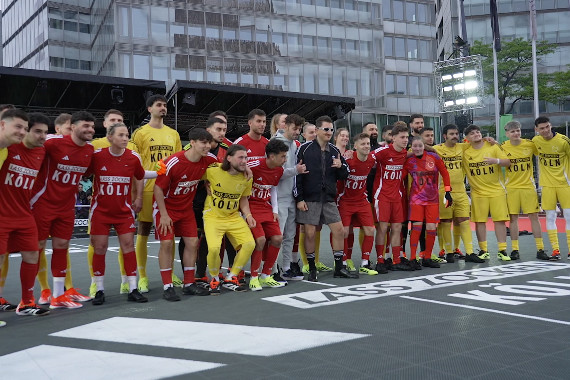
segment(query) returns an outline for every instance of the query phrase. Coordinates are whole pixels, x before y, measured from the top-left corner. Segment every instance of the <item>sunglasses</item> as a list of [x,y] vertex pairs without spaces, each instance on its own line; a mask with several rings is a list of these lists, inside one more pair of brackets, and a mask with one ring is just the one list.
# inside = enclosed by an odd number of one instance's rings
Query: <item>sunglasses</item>
[[324,127],[326,128],[318,128],[326,132],[333,132],[334,130],[334,128],[330,128]]

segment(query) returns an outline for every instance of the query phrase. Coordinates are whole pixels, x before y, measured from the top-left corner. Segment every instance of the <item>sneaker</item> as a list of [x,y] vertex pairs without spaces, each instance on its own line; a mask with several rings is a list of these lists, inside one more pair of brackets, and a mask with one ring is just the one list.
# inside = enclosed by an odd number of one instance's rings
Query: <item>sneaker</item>
[[103,291],[102,290],[98,290],[95,296],[92,300],[92,304],[95,305],[102,305],[105,301],[105,296]]
[[455,254],[453,253],[449,253],[448,255],[447,253],[445,259],[447,263],[454,263],[455,261]]
[[0,328],[6,326],[6,322],[4,321],[0,321]]
[[120,294],[130,294],[130,288],[128,283],[121,283],[120,288]]
[[280,288],[286,286],[282,283],[274,280],[273,276],[269,276],[264,279],[263,278],[259,278],[259,284],[261,287]]
[[349,278],[354,279],[359,278],[359,275],[356,273],[352,273],[347,270],[344,266],[338,270],[335,270],[333,277],[336,278]]
[[422,259],[422,265],[423,267],[434,268],[440,268],[440,264],[436,262],[432,259]]
[[393,262],[392,258],[388,258],[384,260],[384,265],[385,263],[386,270],[391,271],[393,271]]
[[[432,254],[430,260],[438,264],[443,264],[447,263],[446,259],[436,255]],[[423,266],[423,263],[422,264]]]
[[236,292],[243,292],[247,291],[247,287],[239,283],[237,276],[233,276],[230,280],[225,279],[222,284],[222,287],[225,289]]
[[369,275],[378,275],[379,273],[378,271],[371,269],[370,264],[369,264],[365,266],[361,266],[359,269],[359,273]]
[[540,260],[544,260],[546,261],[550,260],[550,256],[547,255],[543,249],[541,249],[537,251],[537,253],[536,258]]
[[66,290],[64,294],[68,296],[72,301],[79,302],[86,302],[92,299],[92,297],[87,296],[80,294],[76,288],[71,288],[67,290]]
[[209,289],[207,289],[195,283],[193,283],[187,286],[183,286],[182,291],[183,294],[186,295],[205,296],[209,296],[210,294]]
[[318,273],[317,269],[311,269],[310,268],[309,273],[307,280],[311,282],[317,282],[317,273]]
[[292,261],[291,266],[291,270],[292,270],[294,275],[296,276],[297,280],[303,280],[304,278],[303,272],[301,270],[299,263],[297,262],[293,263]]
[[462,260],[466,259],[466,257],[464,253],[458,248],[457,247],[454,251],[455,257]]
[[309,274],[309,265],[307,264],[305,265],[303,265],[302,270],[303,273],[308,274]]
[[196,278],[195,280],[195,284],[200,287],[206,289],[209,293],[210,288],[209,284],[209,280],[207,276],[203,276],[205,277]]
[[250,279],[249,286],[250,290],[253,291],[261,291],[263,290],[258,277],[253,277]]
[[138,289],[135,289],[129,293],[127,299],[128,301],[133,302],[140,303],[144,303],[148,302],[148,299],[139,292]]
[[172,276],[172,282],[174,287],[181,287],[183,286],[183,282],[178,276],[173,273]]
[[1,297],[0,298],[0,310],[3,311],[13,311],[17,309],[17,305],[14,305],[8,302],[5,298]]
[[316,267],[317,271],[322,272],[329,272],[333,270],[333,269],[327,266],[323,263],[319,261],[319,262],[316,263]]
[[[442,249],[438,252],[438,256],[440,257],[444,257],[446,254],[444,249]],[[422,257],[423,259],[423,256],[419,256]]]
[[209,283],[209,280],[207,276],[202,277],[196,278],[195,279],[195,283]]
[[95,295],[97,291],[97,286],[95,282],[92,282],[89,289],[89,296],[93,298]]
[[283,278],[282,277],[280,273],[281,271],[279,267],[280,266],[276,266],[278,267],[278,271],[276,273],[272,274],[273,279],[276,281],[284,284],[287,285],[287,281]]
[[413,271],[414,269],[407,264],[403,262],[399,262],[401,263],[393,264],[393,266],[392,266],[394,271]]
[[221,288],[221,283],[220,281],[216,281],[213,277],[209,284],[209,291],[211,295],[218,295],[222,292],[220,290]]
[[346,262],[346,268],[347,270],[352,272],[356,271],[356,268],[354,264],[352,259],[348,259]]
[[138,283],[138,289],[140,292],[141,293],[147,293],[149,292],[148,281],[148,277],[140,277]]
[[45,289],[41,291],[41,293],[40,297],[37,304],[44,305],[50,304],[51,298],[51,289]]
[[50,313],[49,309],[39,307],[38,305],[33,302],[29,304],[25,304],[21,303],[17,306],[16,313],[17,315],[26,316],[42,316],[46,315]]
[[409,266],[411,271],[414,271],[415,269],[415,268],[412,264],[410,260],[403,256],[401,256],[400,259],[400,263],[405,265]]
[[550,260],[553,261],[560,260],[561,258],[560,251],[558,250],[553,250],[552,256],[551,256]]
[[498,259],[502,261],[511,261],[511,258],[508,256],[506,251],[504,250],[498,252]]
[[[378,262],[377,263],[375,267],[375,271],[379,274],[385,274],[389,273],[389,271],[386,265],[386,260],[384,263]],[[390,265],[390,269],[391,268],[394,266]]]
[[174,302],[179,301],[181,300],[180,296],[177,295],[175,290],[173,286],[169,286],[168,288],[163,291],[163,298],[168,301],[170,302]]
[[62,308],[73,309],[79,308],[83,306],[81,303],[75,302],[70,299],[64,294],[60,296],[55,298],[53,296],[50,303],[50,309]]
[[304,278],[303,274],[299,275],[295,274],[292,268],[291,268],[284,272],[283,272],[281,276],[283,280],[288,281],[294,281],[303,280]]
[[484,260],[486,259],[490,259],[490,255],[487,251],[481,250],[480,249],[478,256],[480,258]]
[[409,262],[409,265],[414,268],[414,270],[422,270],[422,266],[419,259],[414,259]]
[[472,254],[467,254],[465,260],[467,262],[479,263],[483,263],[486,261],[482,259],[474,253],[470,253]]

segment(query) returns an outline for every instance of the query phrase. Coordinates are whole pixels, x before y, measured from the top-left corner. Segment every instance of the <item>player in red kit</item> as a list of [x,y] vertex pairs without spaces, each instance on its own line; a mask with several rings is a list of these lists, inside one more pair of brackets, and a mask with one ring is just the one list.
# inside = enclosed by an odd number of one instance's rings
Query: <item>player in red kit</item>
[[164,289],[163,298],[169,301],[179,301],[180,297],[175,292],[172,280],[172,247],[175,235],[181,237],[184,242],[182,261],[184,274],[183,294],[205,296],[209,295],[209,291],[195,284],[195,270],[198,246],[198,234],[196,220],[193,208],[193,202],[199,183],[209,166],[218,162],[217,157],[209,152],[211,147],[212,135],[203,128],[192,128],[189,133],[189,149],[176,153],[165,160],[166,173],[156,180],[154,188],[154,215],[157,234],[160,241],[159,261],[160,271]]
[[364,237],[361,248],[362,254],[362,260],[359,272],[363,274],[372,275],[376,275],[379,273],[370,267],[369,257],[374,243],[374,220],[370,203],[367,198],[366,188],[366,184],[369,173],[376,163],[375,159],[370,153],[370,135],[362,133],[354,138],[354,147],[357,153],[351,158],[346,160],[349,167],[349,174],[347,179],[343,183],[342,189],[339,193],[337,200],[342,223],[344,227],[345,247],[345,252],[348,252],[348,244],[349,230],[353,220],[357,220],[360,227],[364,232]]
[[74,228],[75,210],[75,199],[78,189],[78,184],[90,165],[94,149],[90,143],[94,134],[94,116],[85,111],[78,111],[71,116],[72,134],[67,136],[53,136],[45,142],[46,156],[38,180],[34,186],[31,205],[38,229],[38,236],[41,250],[45,249],[47,237],[52,236],[52,254],[51,267],[53,279],[53,291],[50,308],[80,308],[82,304],[72,301],[64,292],[64,285],[67,263],[67,252]]
[[393,263],[392,268],[396,270],[408,271],[413,269],[400,261],[401,244],[400,239],[402,224],[406,219],[402,200],[405,195],[402,190],[404,174],[404,167],[407,155],[406,147],[408,142],[408,128],[404,125],[396,125],[392,130],[392,143],[386,147],[377,148],[373,154],[377,163],[374,185],[374,211],[378,226],[376,236],[376,248],[378,259],[375,270],[384,274],[388,272],[385,265],[383,254],[386,242],[386,232],[390,226],[390,241],[392,248]]
[[248,115],[248,123],[250,130],[247,134],[242,136],[234,141],[234,144],[238,144],[244,146],[247,151],[247,159],[248,161],[260,159],[265,157],[265,147],[269,140],[263,136],[266,126],[266,115],[264,111],[259,109],[253,109]]

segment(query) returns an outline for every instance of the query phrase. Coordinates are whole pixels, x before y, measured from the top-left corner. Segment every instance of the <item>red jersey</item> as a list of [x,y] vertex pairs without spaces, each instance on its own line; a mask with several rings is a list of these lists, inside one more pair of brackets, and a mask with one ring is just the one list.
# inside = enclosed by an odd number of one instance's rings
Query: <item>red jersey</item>
[[29,149],[22,143],[12,145],[8,147],[8,155],[0,171],[0,218],[2,224],[7,223],[12,223],[14,219],[31,216],[30,201],[33,187],[45,156],[45,149],[40,147]]
[[257,206],[270,207],[271,209],[271,189],[275,186],[277,186],[284,172],[283,167],[278,167],[271,169],[267,166],[266,157],[248,162],[248,166],[251,170],[253,174],[252,192],[249,198],[249,203]]
[[[192,203],[195,196],[198,185],[207,168],[211,165],[218,162],[217,157],[210,153],[196,162],[189,161],[184,155],[184,150],[172,155],[165,160],[166,168],[166,174],[159,176],[156,180],[155,185],[160,187],[163,190],[165,198],[165,205],[168,210],[174,210],[177,212],[182,212],[193,209]],[[154,208],[157,209],[155,202]]]
[[374,199],[389,202],[401,202],[404,195],[401,188],[404,175],[404,167],[407,155],[407,151],[404,149],[400,152],[396,151],[391,143],[389,146],[376,149],[373,153],[373,157],[375,158],[377,163],[374,181]]
[[265,158],[265,147],[269,141],[266,137],[261,136],[260,140],[253,140],[247,133],[234,141],[234,145],[238,144],[244,146],[247,150],[247,161],[262,159],[260,158]]
[[366,183],[369,173],[376,163],[376,162],[371,152],[364,161],[359,160],[356,151],[352,158],[347,160],[347,163],[349,167],[349,173],[348,177],[344,182],[341,190],[336,201],[351,202],[360,202],[364,201],[368,204],[367,195]]
[[409,193],[409,200],[410,204],[427,205],[439,203],[438,179],[440,173],[446,187],[450,187],[450,178],[446,167],[443,161],[437,154],[430,152],[424,152],[423,156],[419,158],[415,156],[409,157],[406,162],[406,172],[411,175],[412,181]]
[[94,149],[90,142],[81,147],[74,143],[70,136],[53,135],[48,137],[44,145],[46,153],[46,158],[43,163],[41,170],[33,190],[33,196],[31,202],[32,209],[42,208],[43,211],[47,210],[56,214],[67,213],[75,208],[76,197],[78,190],[78,185],[82,177],[86,172],[90,165]]
[[122,219],[127,215],[134,215],[132,208],[131,182],[132,176],[141,181],[144,178],[145,172],[141,162],[140,156],[134,151],[127,149],[119,156],[113,155],[107,147],[94,152],[89,172],[94,174],[94,181],[93,194],[91,208],[91,216],[96,213],[100,221],[107,223],[112,223]]

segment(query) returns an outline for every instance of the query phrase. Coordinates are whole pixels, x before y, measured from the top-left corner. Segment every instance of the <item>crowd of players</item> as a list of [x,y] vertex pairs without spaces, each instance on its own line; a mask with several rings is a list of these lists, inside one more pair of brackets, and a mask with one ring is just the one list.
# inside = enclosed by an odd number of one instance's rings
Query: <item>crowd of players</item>
[[[271,140],[265,137],[267,118],[265,112],[256,108],[248,114],[249,132],[232,143],[226,138],[227,116],[222,110],[212,113],[205,126],[193,128],[183,149],[179,133],[162,123],[168,109],[165,97],[156,94],[146,101],[151,120],[130,135],[121,112],[112,108],[103,117],[108,136],[93,140],[95,119],[88,111],[60,115],[55,121],[56,135],[47,135],[51,120],[41,113],[26,113],[7,104],[0,107],[0,309],[23,315],[47,315],[52,308],[78,308],[87,300],[98,306],[105,302],[105,259],[111,227],[117,232],[120,248],[121,291],[131,302],[147,302],[149,283],[146,268],[148,239],[153,225],[160,243],[159,260],[164,300],[181,300],[174,287],[182,287],[182,294],[203,296],[220,294],[222,289],[240,292],[282,287],[294,280],[316,281],[320,272],[333,271],[333,277],[345,278],[433,268],[460,259],[479,264],[490,258],[486,239],[486,222],[491,215],[498,244],[497,255],[501,261],[519,260],[518,221],[520,211],[530,218],[539,260],[556,260],[560,258],[556,221],[556,205],[561,204],[570,240],[570,139],[553,131],[547,117],[537,117],[533,141],[521,138],[521,124],[513,120],[506,125],[507,140],[501,145],[491,138],[484,138],[476,125],[465,127],[463,143],[457,125],[443,127],[443,144],[434,145],[434,129],[424,126],[423,115],[412,114],[409,126],[402,121],[383,128],[380,135],[377,126],[370,122],[351,140],[346,128],[336,129],[328,116],[319,117],[312,125],[297,115],[275,115],[270,124]],[[94,176],[89,216],[91,243],[87,254],[91,280],[89,296],[79,293],[73,285],[68,251],[73,232],[78,185],[88,176]],[[20,252],[22,299],[16,306],[1,296],[9,266],[7,252]],[[545,253],[538,213],[540,209],[533,171],[533,156],[538,156],[540,185],[552,255]],[[328,268],[319,258],[321,225],[329,225],[335,268]],[[359,228],[362,257],[358,266],[353,262],[354,228]],[[178,248],[184,278],[174,274],[175,237],[180,237]],[[51,272],[54,283],[49,287],[45,247],[51,236]],[[474,222],[479,251],[474,251],[470,222]],[[510,221],[511,251],[508,255],[506,221]],[[42,291],[36,303],[34,287],[37,276]],[[229,268],[221,274],[221,264],[227,252]],[[251,261],[249,283],[245,282],[244,268]],[[440,252],[432,252],[438,237]],[[376,262],[370,258],[375,244]],[[458,249],[462,239],[466,254]],[[409,254],[404,250],[409,235]],[[466,194],[466,178],[471,197]],[[298,141],[302,132],[304,143]]]

